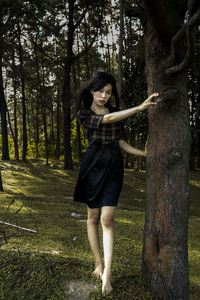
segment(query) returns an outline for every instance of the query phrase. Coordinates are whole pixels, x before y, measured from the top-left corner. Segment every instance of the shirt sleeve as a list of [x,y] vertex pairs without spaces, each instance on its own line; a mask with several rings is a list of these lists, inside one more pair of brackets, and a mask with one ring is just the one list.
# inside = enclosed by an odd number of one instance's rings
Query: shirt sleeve
[[87,128],[94,129],[99,129],[100,127],[103,116],[104,115],[98,115],[89,110],[80,110],[77,114],[77,118],[80,124]]

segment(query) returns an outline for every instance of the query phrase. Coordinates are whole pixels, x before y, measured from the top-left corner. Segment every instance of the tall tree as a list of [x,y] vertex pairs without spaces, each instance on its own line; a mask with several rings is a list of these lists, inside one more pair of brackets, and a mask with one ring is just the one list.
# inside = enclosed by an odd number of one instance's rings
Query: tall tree
[[[98,7],[100,9],[106,4],[106,0],[98,4],[95,0],[86,0],[81,3],[82,9],[78,8],[75,4],[76,0],[68,0],[68,28],[66,44],[66,55],[64,58],[64,80],[62,94],[63,114],[64,152],[64,169],[72,169],[73,167],[70,142],[71,134],[71,81],[72,61],[78,57],[74,55],[73,48],[75,36],[75,31],[82,23],[85,17],[85,27],[88,21],[88,24],[92,23],[94,24],[96,32],[90,35],[91,40],[85,44],[80,55],[86,54],[91,47],[94,42],[98,29],[101,25],[99,20],[102,18],[101,13],[95,16],[91,16],[88,12],[89,8],[97,11]],[[84,30],[84,37],[86,32]],[[86,19],[86,13],[88,13]],[[87,26],[89,30],[90,30],[88,25]]]
[[27,117],[26,106],[25,87],[25,78],[24,65],[23,50],[21,38],[21,29],[20,18],[18,18],[17,27],[17,31],[18,49],[20,66],[21,82],[21,86],[22,104],[22,115],[23,123],[22,121],[23,127],[23,143],[22,160],[24,161],[26,160],[27,152],[27,142],[28,144],[27,135],[27,126],[26,121]]
[[5,24],[3,20],[5,16],[4,17],[4,13],[6,14],[8,13],[4,11],[3,7],[3,3],[0,3],[0,110],[1,120],[2,140],[2,159],[5,160],[9,160],[9,156],[8,139],[7,120],[7,106],[4,92],[3,73],[3,61],[4,43],[4,38],[8,20],[6,24]]
[[119,97],[121,100],[122,92],[123,74],[122,70],[123,52],[124,33],[124,0],[120,0],[120,26],[119,43],[119,47],[118,64],[118,85]]
[[200,44],[197,44],[197,45],[193,62],[190,68],[189,67],[188,78],[188,88],[190,103],[190,122],[191,126],[192,144],[190,155],[190,168],[194,169],[196,168],[200,168],[200,71],[199,67],[200,63]]
[[62,96],[63,110],[63,122],[64,144],[64,169],[73,169],[70,141],[71,133],[71,99],[70,91],[71,73],[72,63],[73,53],[73,49],[74,37],[75,27],[73,19],[74,19],[74,10],[75,0],[69,0],[68,3],[69,7],[68,34],[68,38],[67,36],[66,46],[67,54],[65,58],[64,75],[64,80]]
[[[14,132],[14,141],[15,155],[15,159],[18,160],[19,160],[19,152],[18,135],[18,128],[17,111],[17,85],[16,80],[14,75],[12,79],[13,83],[13,88],[14,96],[13,94],[14,100]],[[12,63],[14,68],[15,68],[15,64],[14,51],[12,53]]]
[[147,167],[147,203],[144,236],[143,258],[142,269],[143,275],[153,291],[160,299],[189,299],[188,256],[188,206],[189,202],[188,191],[189,155],[190,147],[189,108],[186,85],[187,79],[186,69],[192,57],[193,41],[193,29],[200,19],[200,3],[196,1],[184,1],[142,0],[138,6],[132,7],[132,15],[139,16],[143,22],[145,42],[146,69],[148,88],[148,93],[158,92],[161,100],[155,108],[149,109],[149,125]]

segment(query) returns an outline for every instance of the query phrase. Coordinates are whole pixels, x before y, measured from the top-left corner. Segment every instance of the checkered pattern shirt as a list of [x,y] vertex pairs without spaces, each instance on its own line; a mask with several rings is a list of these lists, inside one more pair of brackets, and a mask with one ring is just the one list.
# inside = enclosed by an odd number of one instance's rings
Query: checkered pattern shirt
[[[104,115],[99,115],[93,112],[92,110],[88,109],[83,109],[78,112],[77,117],[78,120],[81,125],[86,128],[87,132],[87,137],[89,141],[93,139],[101,140],[102,144],[107,144],[112,142],[116,140],[125,139],[124,126],[124,122],[120,122],[104,124],[101,124],[102,119]],[[113,112],[117,110],[113,108]]]

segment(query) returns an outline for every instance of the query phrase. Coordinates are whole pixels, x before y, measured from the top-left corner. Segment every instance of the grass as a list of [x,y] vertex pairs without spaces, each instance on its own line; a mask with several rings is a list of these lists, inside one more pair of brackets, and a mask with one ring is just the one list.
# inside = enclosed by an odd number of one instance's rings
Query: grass
[[[116,215],[115,238],[115,247],[113,265],[112,281],[114,289],[112,296],[102,297],[100,293],[101,289],[101,282],[90,275],[93,270],[93,258],[88,244],[86,228],[86,206],[74,202],[72,197],[77,175],[77,169],[70,171],[62,171],[62,162],[51,162],[50,166],[45,166],[45,162],[41,160],[31,160],[26,163],[13,161],[9,162],[1,162],[4,191],[0,193],[1,200],[0,220],[38,231],[37,235],[32,233],[24,235],[25,231],[1,225],[0,229],[11,235],[6,244],[2,245],[0,249],[0,262],[1,266],[0,279],[0,299],[26,299],[30,300],[35,299],[65,299],[66,282],[73,279],[83,280],[96,285],[98,290],[91,293],[91,299],[117,299],[121,300],[134,299],[154,299],[146,287],[140,272],[144,221],[145,193],[145,172],[137,172],[133,170],[125,170],[125,180],[119,207]],[[200,172],[191,172],[190,177],[190,196],[191,200],[190,211],[189,236],[190,299],[194,300],[199,299],[200,291],[200,281],[199,277],[200,263],[200,253],[199,249],[200,239],[200,232],[199,228],[200,222]],[[71,217],[72,212],[79,213],[81,217]]]

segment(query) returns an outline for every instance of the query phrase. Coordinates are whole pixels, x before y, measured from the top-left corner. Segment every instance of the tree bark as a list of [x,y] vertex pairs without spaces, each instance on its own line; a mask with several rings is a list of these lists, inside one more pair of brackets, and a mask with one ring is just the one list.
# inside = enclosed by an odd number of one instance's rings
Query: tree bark
[[[76,119],[76,134],[77,144],[77,148],[78,160],[81,161],[82,156],[82,152],[81,135],[81,131],[79,122]],[[73,75],[74,87],[74,91],[76,91],[80,82],[80,77],[78,80],[77,75],[77,74],[81,74],[80,63],[79,59],[77,59],[77,69],[75,68],[75,64],[73,64]]]
[[50,126],[51,130],[50,131],[50,141],[51,145],[54,145],[55,141],[54,125],[54,109],[53,104],[53,100],[51,97],[50,102],[50,121],[51,119]]
[[39,156],[39,144],[40,138],[39,123],[39,118],[40,106],[42,99],[42,86],[40,77],[39,62],[38,56],[38,52],[36,44],[34,44],[35,56],[35,66],[36,70],[37,86],[36,102],[36,106],[35,111],[36,109],[35,118],[35,130],[34,134],[36,149],[36,158],[40,157]]
[[45,70],[44,66],[43,57],[42,58],[42,88],[41,93],[42,91],[42,107],[41,109],[42,113],[43,125],[45,140],[45,150],[46,166],[50,165],[49,164],[49,144],[48,140],[47,123],[47,112],[46,114],[47,108],[46,100],[45,85]]
[[[149,109],[149,124],[148,145],[147,168],[147,201],[144,237],[142,272],[144,277],[154,293],[162,300],[177,299],[189,299],[188,256],[188,211],[189,199],[188,195],[189,185],[188,181],[189,167],[190,136],[189,119],[189,108],[186,85],[186,72],[183,71],[170,77],[165,75],[166,63],[169,53],[169,43],[163,42],[149,17],[144,30],[146,47],[146,68],[148,88],[148,94],[158,92],[163,100],[155,107]],[[170,31],[166,36],[171,36]],[[179,59],[182,57],[179,51]]]
[[190,170],[195,170],[195,139],[194,135],[195,123],[194,115],[195,117],[195,108],[194,110],[195,104],[195,97],[192,91],[191,90],[190,101],[190,120],[191,136],[191,143],[190,160]]
[[56,112],[56,151],[55,155],[58,160],[60,159],[60,128],[61,122],[60,118],[61,116],[60,99],[60,95],[59,88],[57,88],[57,95]]
[[73,52],[72,47],[73,49],[74,35],[74,29],[75,31],[73,20],[74,9],[74,5],[75,1],[73,0],[69,0],[69,16],[68,29],[67,48],[66,46],[67,51],[67,55],[65,58],[64,77],[64,81],[62,94],[63,112],[63,126],[64,148],[64,169],[73,169],[73,166],[71,148],[70,142],[71,140],[71,91],[70,87],[71,79],[71,72],[72,64]]
[[3,188],[2,178],[1,173],[1,169],[0,172],[0,191],[4,192],[2,191],[4,191]]
[[19,56],[20,65],[21,83],[22,102],[23,122],[23,143],[22,160],[25,161],[26,161],[27,151],[28,144],[27,137],[27,128],[26,121],[27,117],[26,112],[26,107],[25,88],[25,80],[24,69],[23,54],[23,50],[21,42],[21,30],[19,20],[17,26],[18,32],[17,36],[18,40]]
[[[3,80],[2,71],[2,67],[0,67],[0,108],[1,120],[2,138],[2,160],[7,160],[11,159],[9,157],[8,138],[7,121],[7,116],[6,118],[7,112],[7,107],[4,94]],[[2,65],[1,63],[0,61],[0,65]]]
[[[17,113],[17,90],[15,80],[13,77],[13,83],[14,97],[13,95],[14,99],[14,139],[15,155],[15,159],[18,160],[19,160],[19,146],[18,141],[19,143],[18,138],[18,130]],[[13,62],[14,64],[14,59]]]
[[[124,0],[120,0],[120,27],[119,42],[119,46],[118,63],[118,88],[119,98],[121,101],[122,91],[122,84],[123,80],[122,69],[122,63],[123,51],[124,33]],[[119,102],[118,105],[119,107]]]
[[3,38],[2,34],[3,28],[2,16],[0,16],[0,110],[1,120],[2,138],[2,160],[9,160],[9,154],[8,139],[7,120],[6,116],[7,112],[7,107],[4,93],[3,76],[2,71],[3,73],[2,67],[3,45]]
[[64,150],[64,169],[73,169],[72,155],[71,151],[71,147],[70,143],[71,139],[71,105],[71,101],[70,97],[71,95],[70,91],[71,67],[71,61],[70,57],[66,57],[65,68],[65,73],[62,99],[63,107],[63,122]]

